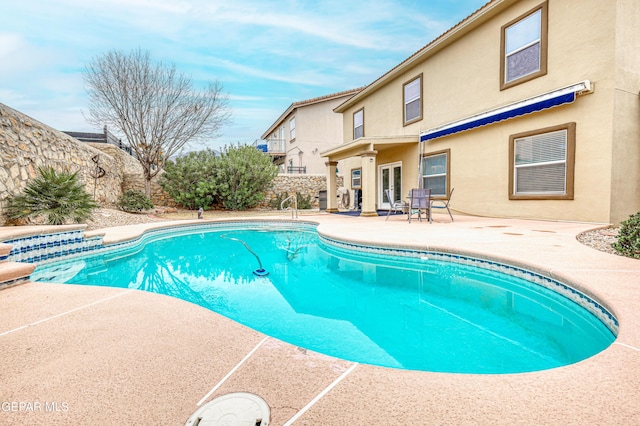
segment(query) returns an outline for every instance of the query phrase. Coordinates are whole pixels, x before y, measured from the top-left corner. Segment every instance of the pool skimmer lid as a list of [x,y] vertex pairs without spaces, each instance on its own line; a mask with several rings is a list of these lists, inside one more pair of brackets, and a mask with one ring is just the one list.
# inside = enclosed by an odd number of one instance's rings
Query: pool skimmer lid
[[185,426],[268,426],[270,418],[270,410],[268,404],[260,397],[254,394],[243,392],[237,392],[224,395],[216,398],[200,407],[197,411],[192,414],[185,424]]

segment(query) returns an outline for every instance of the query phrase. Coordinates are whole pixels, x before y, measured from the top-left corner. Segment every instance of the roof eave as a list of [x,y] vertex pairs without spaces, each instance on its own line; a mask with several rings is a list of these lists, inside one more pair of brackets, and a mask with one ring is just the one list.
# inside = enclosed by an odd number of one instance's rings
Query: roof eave
[[333,112],[342,113],[365,97],[374,92],[407,70],[422,62],[442,49],[456,41],[469,32],[499,13],[519,0],[490,0],[490,1],[441,35],[367,86],[361,91],[335,108]]
[[342,98],[340,97],[352,96],[362,90],[363,86],[358,88],[349,90],[306,100],[292,103],[278,118],[260,138],[265,139],[285,120],[285,118],[298,108],[332,100]]

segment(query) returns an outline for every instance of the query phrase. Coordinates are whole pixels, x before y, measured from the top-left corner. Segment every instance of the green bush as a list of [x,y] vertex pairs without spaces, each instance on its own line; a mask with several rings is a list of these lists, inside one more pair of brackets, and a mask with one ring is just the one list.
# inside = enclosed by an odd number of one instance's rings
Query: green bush
[[269,206],[270,208],[280,210],[282,201],[287,197],[287,193],[279,193],[281,194],[276,194],[269,202]]
[[7,216],[12,219],[29,219],[33,220],[42,219],[46,224],[55,225],[61,225],[71,221],[80,223],[89,217],[92,211],[97,205],[89,194],[85,192],[83,185],[77,180],[77,173],[57,172],[51,167],[41,167],[39,171],[39,176],[28,183],[22,193],[9,199],[7,210]]
[[258,150],[252,146],[245,145],[234,147],[225,147],[219,157],[211,150],[200,151],[167,163],[160,184],[175,201],[188,208],[193,209],[201,207],[208,209],[213,205],[220,205],[227,209],[240,210],[253,207],[264,198],[264,193],[277,174],[277,166],[272,164],[270,156]]
[[216,154],[213,150],[207,149],[202,151],[189,153],[187,156],[179,158],[174,161],[168,161],[164,167],[164,172],[159,182],[162,187],[176,202],[185,207],[193,210],[201,207],[207,211],[214,202],[215,184],[214,173],[217,159]]
[[618,234],[617,241],[612,245],[615,250],[622,255],[634,258],[640,258],[640,212],[632,215],[626,220],[622,222]]
[[121,210],[128,212],[141,212],[145,210],[153,209],[153,204],[150,198],[146,196],[143,192],[139,191],[132,190],[128,190],[123,193],[118,202],[117,205]]
[[264,198],[266,190],[277,174],[278,168],[272,162],[270,156],[252,146],[244,145],[235,147],[225,147],[217,161],[215,172],[215,195],[219,201],[226,209],[235,210],[242,210],[256,206]]
[[300,209],[310,209],[312,208],[311,201],[311,196],[304,196],[296,191],[297,204],[297,208]]

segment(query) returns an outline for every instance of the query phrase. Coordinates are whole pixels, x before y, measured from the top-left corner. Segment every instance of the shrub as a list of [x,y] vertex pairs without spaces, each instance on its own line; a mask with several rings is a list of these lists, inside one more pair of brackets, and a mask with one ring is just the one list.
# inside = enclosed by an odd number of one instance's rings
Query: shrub
[[621,223],[616,242],[612,244],[613,248],[619,253],[625,256],[636,258],[640,258],[640,212],[632,215],[626,220]]
[[264,198],[266,190],[277,174],[278,168],[272,162],[270,156],[252,146],[244,145],[235,147],[233,146],[224,148],[220,157],[216,163],[215,176],[215,195],[225,208],[233,210],[242,210],[253,207]]
[[252,146],[245,145],[236,147],[225,147],[219,157],[212,150],[208,150],[192,153],[185,157],[177,159],[175,163],[170,162],[165,165],[165,173],[161,180],[161,185],[176,201],[187,208],[194,209],[201,207],[207,209],[213,204],[221,205],[227,209],[240,210],[253,207],[264,198],[265,191],[277,174],[277,166],[273,165],[269,156]]
[[310,209],[312,208],[311,201],[311,197],[310,195],[304,196],[296,191],[297,204],[297,208],[300,209]]
[[9,199],[7,210],[7,216],[12,219],[29,219],[33,220],[42,219],[46,224],[55,225],[61,225],[71,221],[80,223],[89,217],[92,211],[97,205],[89,194],[85,192],[83,185],[77,180],[77,173],[57,172],[51,167],[43,167],[39,169],[39,176],[28,183],[22,193]]
[[280,210],[282,201],[287,197],[287,193],[279,193],[281,194],[276,194],[269,202],[269,206],[270,208]]
[[201,207],[208,210],[214,201],[215,184],[214,177],[215,164],[217,159],[216,154],[213,150],[207,149],[202,151],[189,153],[187,156],[179,158],[174,161],[169,161],[165,164],[164,171],[159,183],[175,201],[185,207],[193,210]]
[[134,190],[128,190],[123,193],[118,202],[117,205],[121,210],[128,212],[141,212],[153,208],[153,204],[150,198],[146,196],[143,192]]

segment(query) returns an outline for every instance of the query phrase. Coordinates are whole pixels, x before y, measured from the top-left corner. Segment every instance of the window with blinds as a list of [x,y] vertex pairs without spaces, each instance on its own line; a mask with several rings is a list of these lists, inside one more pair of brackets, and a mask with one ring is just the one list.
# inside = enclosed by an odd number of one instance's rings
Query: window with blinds
[[430,154],[423,156],[421,165],[422,171],[423,188],[430,188],[432,196],[441,197],[446,197],[447,193],[449,173],[449,158],[450,150]]
[[566,152],[567,130],[563,130],[554,132],[517,139],[514,141],[515,161],[515,186],[514,190],[516,194],[526,193],[543,194],[566,194]]
[[542,75],[546,74],[547,40],[547,1],[535,9],[503,26],[501,42],[502,55],[501,60],[501,90]]
[[403,86],[404,112],[404,123],[407,124],[422,118],[422,104],[421,100],[422,84],[422,77],[421,75],[407,83]]
[[550,131],[533,132],[525,134],[512,136],[510,149],[511,153],[512,175],[511,181],[512,187],[511,191],[512,198],[573,198],[573,165],[575,138],[575,123],[559,128],[554,128]]
[[357,111],[356,111],[353,116],[354,130],[354,140],[360,138],[364,136],[364,111],[365,110],[361,109]]

